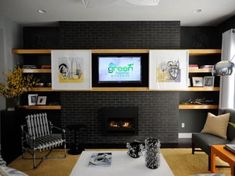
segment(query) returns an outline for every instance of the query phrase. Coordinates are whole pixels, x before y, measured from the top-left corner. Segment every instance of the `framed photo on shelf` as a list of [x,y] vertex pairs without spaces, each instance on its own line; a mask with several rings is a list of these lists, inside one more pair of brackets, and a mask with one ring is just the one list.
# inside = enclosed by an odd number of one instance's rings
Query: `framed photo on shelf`
[[192,81],[193,87],[202,87],[203,85],[203,77],[192,77]]
[[204,86],[207,87],[214,87],[214,76],[204,76],[204,80],[203,83],[204,81]]
[[37,105],[46,105],[47,96],[38,96],[37,101]]
[[28,94],[28,105],[36,105],[37,104],[37,100],[38,94]]

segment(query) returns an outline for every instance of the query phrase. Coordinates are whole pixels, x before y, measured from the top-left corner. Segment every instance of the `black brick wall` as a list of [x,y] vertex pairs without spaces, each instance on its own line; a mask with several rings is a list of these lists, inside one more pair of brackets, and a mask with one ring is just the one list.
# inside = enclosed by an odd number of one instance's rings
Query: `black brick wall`
[[76,48],[91,49],[98,48],[107,49],[140,48],[153,48],[155,49],[160,48],[167,49],[176,48],[180,48],[180,21],[121,21],[119,22],[60,22],[61,42],[62,48],[69,48],[73,49]]
[[[63,109],[61,115],[62,126],[66,127],[67,125],[79,123],[87,124],[88,128],[86,133],[82,134],[83,138],[80,139],[82,143],[100,144],[117,143],[124,143],[136,139],[144,139],[145,137],[152,136],[160,138],[163,143],[177,143],[178,139],[178,110],[179,96],[178,92],[61,92],[61,101]],[[59,22],[61,44],[61,48],[74,49],[74,48],[83,49],[120,49],[135,48],[152,48],[156,49],[161,48],[167,49],[174,48],[180,48],[180,22],[176,21],[169,22],[159,21],[143,22],[138,21],[134,22]],[[109,106],[115,107],[134,106],[139,106],[139,134],[136,136],[103,136],[100,127],[97,117],[97,112],[100,107],[104,107]]]
[[[61,100],[63,109],[62,112],[62,124],[65,128],[68,125],[75,124],[79,123],[86,124],[88,128],[84,134],[83,133],[84,137],[80,138],[80,142],[93,144],[96,143],[98,144],[103,143],[116,143],[120,144],[131,140],[138,139],[142,140],[147,137],[150,136],[158,137],[163,143],[177,143],[178,133],[177,125],[178,119],[178,106],[179,98],[178,93],[174,92],[65,92],[61,94]],[[139,131],[138,135],[132,136],[104,136],[102,133],[101,125],[99,120],[97,116],[98,109],[102,107],[118,107],[139,106]]]

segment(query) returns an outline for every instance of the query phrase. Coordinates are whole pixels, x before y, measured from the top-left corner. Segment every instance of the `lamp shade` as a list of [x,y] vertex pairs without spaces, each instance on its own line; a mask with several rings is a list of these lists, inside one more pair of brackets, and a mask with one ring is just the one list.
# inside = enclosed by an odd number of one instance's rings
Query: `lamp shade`
[[226,76],[231,75],[233,71],[234,63],[230,61],[226,60],[222,60],[224,61],[221,61],[217,63],[216,63],[214,68],[215,70],[215,74],[218,76]]

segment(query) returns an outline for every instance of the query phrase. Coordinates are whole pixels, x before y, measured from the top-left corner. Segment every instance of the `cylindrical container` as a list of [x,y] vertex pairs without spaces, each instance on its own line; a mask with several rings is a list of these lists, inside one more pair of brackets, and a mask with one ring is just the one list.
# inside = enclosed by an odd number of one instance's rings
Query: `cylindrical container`
[[150,168],[151,169],[155,169],[159,167],[160,165],[160,140],[156,138],[150,137],[146,139],[145,140],[145,163],[146,167]]
[[128,149],[128,152],[127,152],[130,157],[135,158],[139,158],[141,156],[143,148],[143,143],[137,141],[133,141],[135,142],[127,143],[126,145]]

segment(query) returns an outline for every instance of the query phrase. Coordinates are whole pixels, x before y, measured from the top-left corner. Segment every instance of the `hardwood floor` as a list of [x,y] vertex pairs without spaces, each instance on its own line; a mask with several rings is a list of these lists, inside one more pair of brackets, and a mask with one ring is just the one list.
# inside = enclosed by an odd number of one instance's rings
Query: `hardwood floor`
[[[187,148],[167,148],[169,149],[163,148],[161,151],[173,172],[177,176],[188,176],[193,174],[204,173],[209,173],[207,170],[207,155],[202,152],[198,153],[194,155],[191,154],[191,149]],[[13,161],[9,166],[20,170],[26,173],[30,176],[69,176],[69,175],[79,156],[80,155],[68,155],[66,159],[55,160],[55,159],[51,160],[47,160],[43,161],[41,165],[36,169],[32,169],[32,160],[24,160],[20,157]],[[230,168],[219,168],[219,173],[225,173],[226,176],[230,176]],[[52,154],[57,156],[63,154],[62,151],[56,151]],[[118,150],[116,149],[107,149],[110,150]],[[93,150],[100,150],[98,149],[90,149]]]

